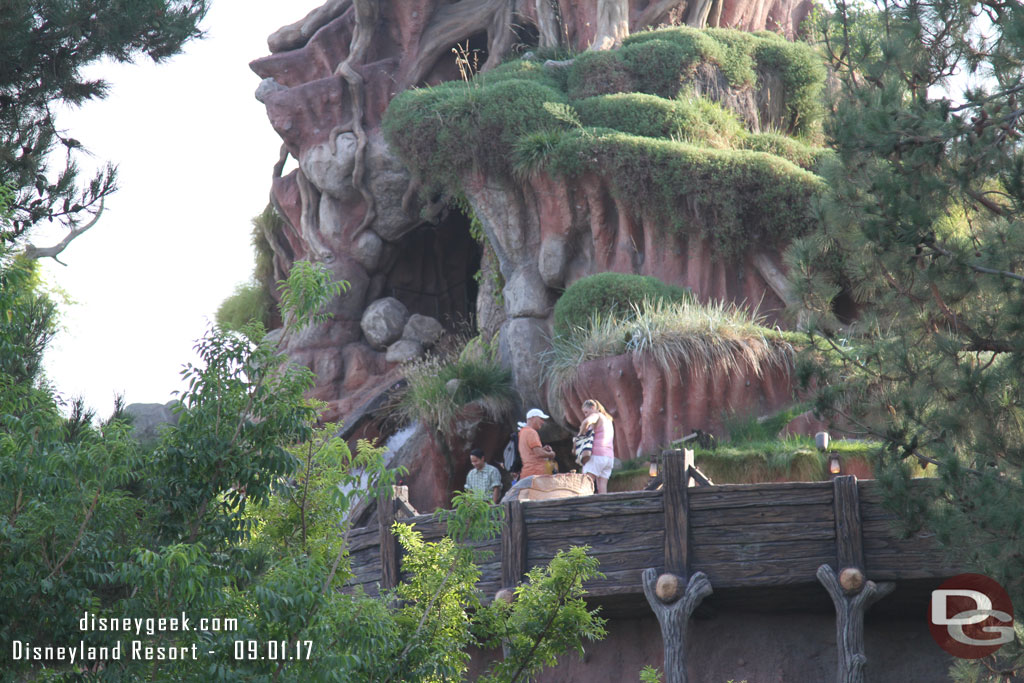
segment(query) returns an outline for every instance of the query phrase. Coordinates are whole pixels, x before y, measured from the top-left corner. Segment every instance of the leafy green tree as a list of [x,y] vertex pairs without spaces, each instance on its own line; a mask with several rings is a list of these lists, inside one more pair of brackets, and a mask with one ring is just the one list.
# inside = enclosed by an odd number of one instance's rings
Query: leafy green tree
[[[511,606],[501,601],[485,607],[475,587],[481,559],[471,542],[497,535],[500,511],[479,496],[461,495],[446,519],[449,537],[426,543],[412,527],[395,525],[405,553],[406,580],[377,598],[343,590],[354,576],[348,560],[348,512],[357,501],[389,492],[401,471],[386,469],[380,449],[362,441],[353,455],[331,425],[314,431],[318,407],[302,397],[313,386],[310,370],[290,365],[254,327],[235,334],[216,329],[197,344],[200,361],[182,371],[189,387],[180,395],[178,424],[166,430],[151,453],[140,448],[119,416],[99,425],[77,402],[66,418],[51,388],[21,363],[0,363],[0,658],[4,675],[20,680],[45,677],[45,669],[64,680],[89,672],[105,680],[193,680],[198,676],[244,680],[432,681],[461,679],[467,668],[469,645],[509,643],[509,656],[495,665],[490,680],[517,681],[554,662],[557,654],[603,634],[600,620],[582,603],[583,583],[596,573],[596,562],[577,549],[556,558],[546,570],[534,570]],[[0,345],[29,355],[45,345],[33,331],[35,307],[44,296],[32,288],[34,265],[23,258],[0,260]],[[320,317],[325,301],[342,292],[322,267],[297,264],[283,289],[284,319],[297,327]],[[188,653],[185,658],[143,661],[129,656],[74,663],[24,659],[9,661],[15,647],[75,646],[81,640],[94,647],[129,646],[134,639],[155,651]],[[78,627],[83,616],[145,620],[182,614],[238,621],[234,628],[129,634]]]
[[[978,567],[1007,587],[1019,611],[1024,605],[1024,305],[1024,105],[1024,5],[996,0],[899,0],[866,6],[838,0],[817,21],[818,37],[837,77],[826,131],[838,155],[824,172],[832,190],[820,206],[820,230],[792,246],[789,271],[808,311],[822,361],[807,369],[821,387],[818,408],[840,414],[854,427],[885,441],[880,463],[892,506],[912,528],[925,523],[968,566]],[[937,465],[936,488],[915,495],[908,487],[908,460]],[[1024,671],[1008,647],[1005,658],[990,668]]]
[[[23,237],[40,221],[57,221],[69,230],[64,240],[50,247],[29,249],[29,256],[57,256],[70,241],[89,228],[102,209],[103,199],[116,189],[116,169],[109,165],[85,183],[79,182],[76,158],[83,150],[82,144],[60,128],[53,110],[55,104],[78,105],[107,95],[108,83],[82,75],[83,68],[104,58],[126,63],[144,54],[157,62],[178,53],[185,42],[202,35],[197,26],[207,10],[208,0],[6,0],[0,15],[0,178],[11,194],[10,217],[0,228],[0,242],[10,242]],[[51,169],[52,161],[64,157],[57,170]]]

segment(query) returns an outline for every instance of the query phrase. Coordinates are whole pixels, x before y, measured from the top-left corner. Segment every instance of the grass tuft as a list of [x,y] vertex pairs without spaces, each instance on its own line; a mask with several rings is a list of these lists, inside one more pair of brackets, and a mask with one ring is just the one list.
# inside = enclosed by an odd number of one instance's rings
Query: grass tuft
[[[429,356],[404,366],[408,386],[398,401],[397,413],[404,422],[417,421],[442,434],[450,434],[454,427],[454,422],[464,408],[472,404],[479,408],[488,419],[496,423],[507,423],[513,418],[517,400],[510,371],[502,367],[488,354],[467,353],[455,358]],[[457,380],[457,387],[453,393],[449,391],[448,382]]]
[[791,367],[794,350],[790,341],[794,336],[760,326],[757,318],[745,309],[724,302],[700,304],[686,298],[680,301],[648,300],[635,304],[625,313],[595,311],[587,325],[571,329],[567,334],[555,336],[546,358],[547,372],[552,385],[558,391],[575,381],[579,366],[587,361],[623,354],[632,354],[651,358],[667,372],[678,372],[682,366],[707,371],[750,371],[759,376],[769,369]]

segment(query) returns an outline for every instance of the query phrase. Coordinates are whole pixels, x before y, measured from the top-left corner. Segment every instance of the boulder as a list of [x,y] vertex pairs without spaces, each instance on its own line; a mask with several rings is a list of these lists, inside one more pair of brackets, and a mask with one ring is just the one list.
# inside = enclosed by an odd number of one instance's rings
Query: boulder
[[348,199],[358,194],[352,183],[352,173],[356,151],[356,136],[350,133],[344,133],[336,137],[335,144],[335,154],[331,153],[329,144],[325,142],[311,146],[300,157],[300,167],[308,180],[322,192],[339,199]]
[[368,186],[375,199],[376,217],[372,224],[373,229],[384,239],[392,242],[400,239],[423,221],[419,216],[419,205],[409,206],[403,201],[409,188],[411,177],[409,172],[402,163],[390,150],[379,131],[375,131],[369,136],[366,152],[366,163],[368,171]]
[[403,363],[408,362],[422,355],[424,349],[422,345],[416,341],[405,339],[401,339],[388,346],[386,354],[386,361],[390,363]]
[[171,410],[177,401],[172,401],[165,404],[153,403],[134,403],[126,406],[125,412],[132,417],[133,435],[140,443],[151,443],[157,440],[162,429],[168,425],[176,425],[179,417]]
[[364,230],[354,241],[351,251],[352,257],[362,265],[369,272],[375,272],[380,264],[384,245],[383,240],[373,230]]
[[440,339],[444,332],[444,328],[438,320],[432,317],[419,314],[412,314],[409,318],[404,327],[402,334],[402,339],[416,342],[420,344],[425,348],[431,347]]
[[406,306],[393,297],[386,297],[373,302],[368,306],[361,319],[361,328],[371,346],[378,349],[384,349],[401,338],[404,327],[409,315]]
[[540,275],[532,263],[527,263],[515,271],[504,288],[504,296],[507,312],[510,317],[526,317],[545,318],[551,311],[552,302],[547,289]]
[[267,99],[273,94],[287,90],[286,87],[278,83],[273,77],[263,79],[255,92],[255,98],[262,103],[266,103]]

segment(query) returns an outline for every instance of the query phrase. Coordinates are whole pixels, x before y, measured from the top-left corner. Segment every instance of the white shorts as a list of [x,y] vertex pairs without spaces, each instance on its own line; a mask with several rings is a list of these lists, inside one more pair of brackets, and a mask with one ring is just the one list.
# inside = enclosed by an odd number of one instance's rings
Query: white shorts
[[583,467],[582,472],[585,474],[591,474],[600,478],[610,478],[613,469],[614,461],[614,456],[592,456]]

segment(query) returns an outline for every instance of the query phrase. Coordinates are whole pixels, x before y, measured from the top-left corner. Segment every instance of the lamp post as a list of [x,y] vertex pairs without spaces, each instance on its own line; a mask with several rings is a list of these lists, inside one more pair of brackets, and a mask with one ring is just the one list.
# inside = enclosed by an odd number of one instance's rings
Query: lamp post
[[836,453],[829,453],[830,437],[829,433],[823,431],[815,434],[815,440],[818,450],[828,454],[829,477],[832,479],[842,474],[842,462],[840,454]]

